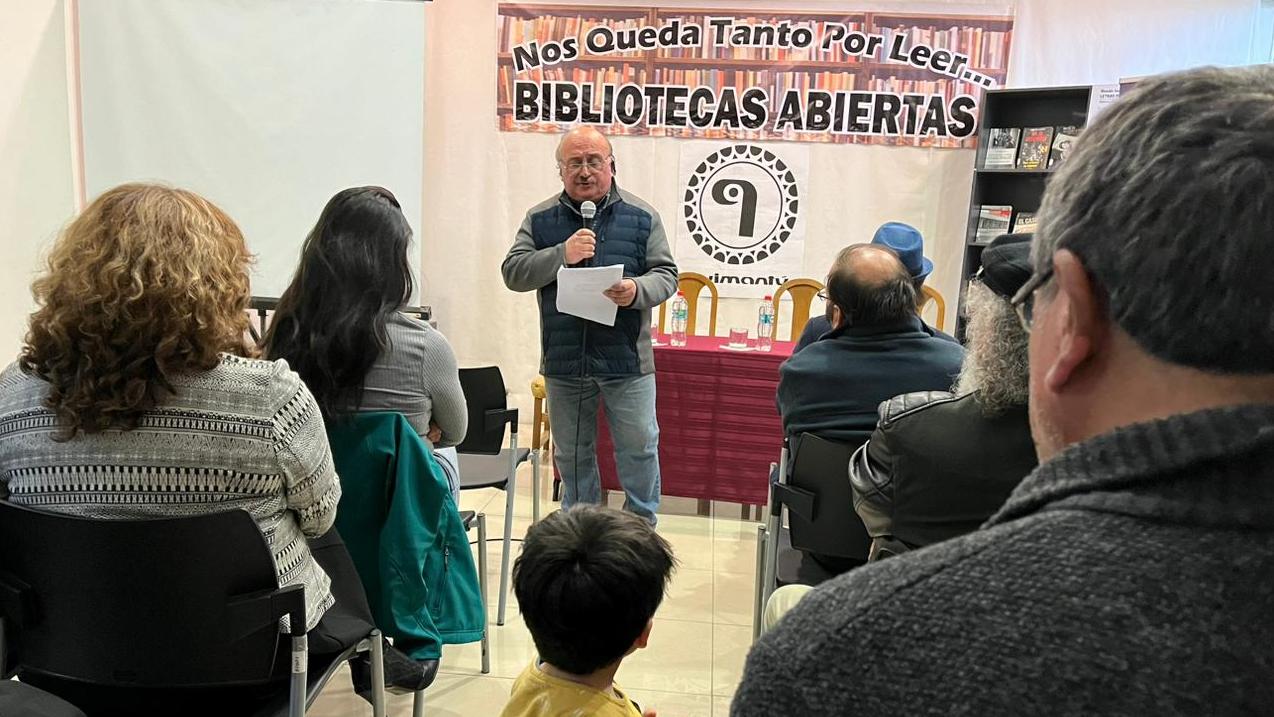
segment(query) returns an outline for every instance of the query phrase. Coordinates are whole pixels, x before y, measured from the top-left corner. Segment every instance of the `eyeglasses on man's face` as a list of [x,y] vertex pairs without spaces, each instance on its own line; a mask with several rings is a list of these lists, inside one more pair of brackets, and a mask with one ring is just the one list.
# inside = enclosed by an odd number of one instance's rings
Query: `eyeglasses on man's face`
[[1053,277],[1053,268],[1052,264],[1042,272],[1037,272],[1025,283],[1009,303],[1015,310],[1023,329],[1029,333],[1033,323],[1034,298],[1037,291]]
[[577,173],[581,171],[586,167],[593,172],[599,171],[608,164],[610,157],[593,156],[586,158],[576,158],[562,162],[558,161],[558,167],[570,173]]

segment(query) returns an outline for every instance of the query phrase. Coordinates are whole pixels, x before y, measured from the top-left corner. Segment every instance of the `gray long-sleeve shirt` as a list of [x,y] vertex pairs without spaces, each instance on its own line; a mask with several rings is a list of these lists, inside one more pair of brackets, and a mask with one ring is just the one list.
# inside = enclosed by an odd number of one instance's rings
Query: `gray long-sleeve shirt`
[[[653,352],[650,335],[651,309],[668,300],[677,290],[678,270],[672,255],[665,230],[658,212],[646,202],[615,185],[599,209],[599,213],[612,203],[619,201],[635,206],[651,215],[651,225],[646,248],[646,273],[630,277],[637,287],[633,303],[623,308],[640,311],[642,315],[642,331],[637,341],[642,373],[650,373],[654,371]],[[502,266],[502,275],[509,290],[521,292],[538,291],[555,282],[558,270],[565,265],[565,242],[544,249],[537,248],[532,228],[532,217],[564,201],[560,193],[547,199],[528,210]]]
[[435,447],[455,446],[464,440],[467,430],[468,414],[464,394],[459,381],[457,362],[453,351],[445,337],[426,323],[400,313],[394,313],[385,326],[391,343],[389,349],[383,351],[366,376],[359,412],[390,411],[402,413],[422,438],[428,433],[431,420],[438,425],[443,435]]

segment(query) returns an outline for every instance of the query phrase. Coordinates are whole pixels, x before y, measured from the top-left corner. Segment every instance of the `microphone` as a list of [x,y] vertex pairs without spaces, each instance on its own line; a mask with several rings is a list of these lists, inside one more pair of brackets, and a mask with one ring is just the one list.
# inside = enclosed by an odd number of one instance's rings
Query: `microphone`
[[[585,201],[581,203],[580,210],[583,220],[583,228],[591,230],[593,219],[595,218],[597,210],[596,204],[592,201]],[[592,259],[590,258],[581,263],[585,266],[592,266]]]

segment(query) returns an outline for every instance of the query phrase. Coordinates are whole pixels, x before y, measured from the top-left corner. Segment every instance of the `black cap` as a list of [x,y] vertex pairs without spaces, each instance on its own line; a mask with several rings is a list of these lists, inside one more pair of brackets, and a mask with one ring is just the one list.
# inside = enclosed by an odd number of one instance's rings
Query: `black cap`
[[1033,272],[1030,257],[1032,234],[1006,234],[996,237],[982,252],[980,269],[978,275],[983,284],[999,295],[1010,300],[1029,279]]

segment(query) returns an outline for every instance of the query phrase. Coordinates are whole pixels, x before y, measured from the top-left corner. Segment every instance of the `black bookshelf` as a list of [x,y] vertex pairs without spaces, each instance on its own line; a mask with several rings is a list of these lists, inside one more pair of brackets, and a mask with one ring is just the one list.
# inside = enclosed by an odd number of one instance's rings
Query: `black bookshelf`
[[985,94],[981,114],[978,149],[966,228],[957,318],[956,335],[963,341],[965,327],[964,306],[968,282],[981,266],[981,255],[984,245],[976,242],[979,210],[982,205],[1012,205],[1014,224],[1020,212],[1038,212],[1044,189],[1054,168],[1032,170],[1003,168],[983,169],[991,129],[1006,128],[1057,127],[1069,125],[1086,126],[1091,90],[1090,86],[1068,87],[987,90]]

